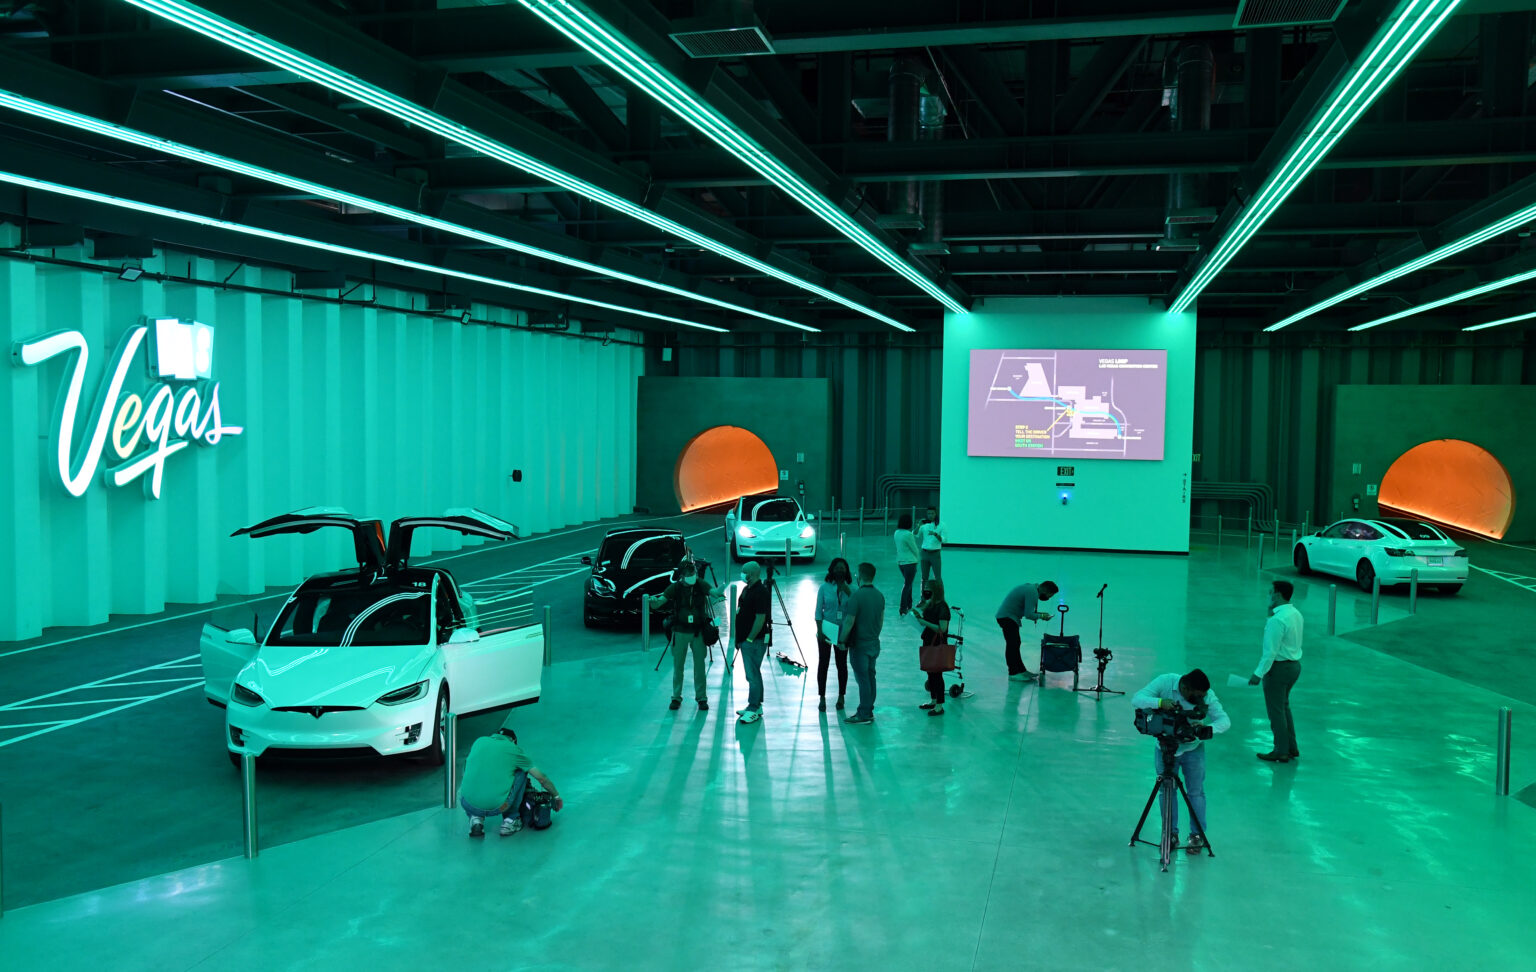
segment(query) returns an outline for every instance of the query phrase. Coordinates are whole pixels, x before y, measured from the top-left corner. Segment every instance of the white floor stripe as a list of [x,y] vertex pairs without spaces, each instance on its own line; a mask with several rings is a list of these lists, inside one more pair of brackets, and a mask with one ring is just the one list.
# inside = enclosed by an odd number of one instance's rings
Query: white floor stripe
[[0,740],[0,748],[54,731],[97,719],[143,704],[195,688],[199,688],[198,683],[175,688],[159,694],[146,697],[129,703],[76,719],[63,722],[9,739]]
[[6,707],[6,711],[20,711],[51,707],[62,707],[99,704],[105,704],[137,701],[142,700],[143,696],[135,696],[124,698],[89,699],[74,701],[46,703],[39,703],[23,705],[13,705]]
[[0,711],[20,707],[26,704],[52,698],[90,687],[101,687],[103,683],[109,682],[115,679],[158,669],[161,665],[184,662],[199,659],[200,655],[194,654],[171,660],[171,662],[148,666],[106,677],[69,688],[59,690],[11,703],[0,705]]
[[5,725],[0,725],[0,731],[12,729],[32,728],[36,727],[58,725],[70,720],[54,720],[56,721]]
[[105,683],[100,687],[119,687],[135,685],[158,684],[171,683],[187,681],[202,681],[202,676],[195,676],[191,677],[181,677],[161,679],[145,680],[138,680],[123,682],[116,681]]

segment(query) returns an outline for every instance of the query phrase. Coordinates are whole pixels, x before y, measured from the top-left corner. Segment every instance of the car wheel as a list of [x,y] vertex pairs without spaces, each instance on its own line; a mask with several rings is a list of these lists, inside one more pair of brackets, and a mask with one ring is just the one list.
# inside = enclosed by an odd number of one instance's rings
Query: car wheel
[[1298,544],[1294,550],[1293,561],[1295,568],[1299,574],[1306,575],[1311,573],[1309,558],[1306,550],[1302,545]]
[[431,766],[442,766],[445,761],[445,740],[449,708],[449,691],[445,683],[439,691],[435,711],[432,742],[428,748],[422,751],[423,758]]
[[1440,584],[1437,589],[1444,595],[1453,595],[1460,591],[1463,585],[1461,584]]
[[1369,560],[1361,560],[1357,566],[1356,575],[1357,582],[1362,589],[1367,592],[1371,592],[1373,588],[1373,582],[1376,575],[1373,567]]

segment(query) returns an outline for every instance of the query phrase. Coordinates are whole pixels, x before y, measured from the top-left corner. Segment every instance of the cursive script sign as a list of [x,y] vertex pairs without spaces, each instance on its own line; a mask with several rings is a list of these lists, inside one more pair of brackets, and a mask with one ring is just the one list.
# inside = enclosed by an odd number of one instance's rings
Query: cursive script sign
[[[220,413],[218,382],[210,380],[213,356],[213,327],[167,317],[129,328],[104,372],[94,403],[82,421],[82,396],[91,352],[84,337],[79,331],[56,331],[13,346],[12,357],[19,366],[34,366],[71,351],[76,355],[58,399],[53,437],[59,477],[67,491],[76,497],[84,494],[101,469],[104,482],[119,487],[143,476],[148,496],[159,499],[165,460],[195,442],[211,446],[243,432],[243,427],[223,425]],[[125,390],[134,361],[142,348],[150,382],[142,388]],[[100,464],[109,444],[112,457],[104,470]],[[153,345],[146,341],[153,329]]]

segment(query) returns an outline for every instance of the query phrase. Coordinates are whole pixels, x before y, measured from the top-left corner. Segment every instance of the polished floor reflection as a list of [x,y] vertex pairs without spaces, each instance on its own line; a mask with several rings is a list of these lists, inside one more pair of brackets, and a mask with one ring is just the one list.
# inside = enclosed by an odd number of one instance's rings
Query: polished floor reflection
[[[1536,954],[1536,810],[1492,793],[1495,712],[1511,704],[1517,727],[1536,725],[1533,707],[1347,636],[1370,625],[1366,599],[1340,585],[1337,638],[1325,636],[1328,581],[1301,580],[1296,601],[1308,624],[1304,670],[1293,700],[1303,761],[1278,767],[1254,759],[1268,739],[1259,690],[1226,687],[1227,675],[1250,673],[1257,656],[1268,579],[1241,544],[1179,557],[950,550],[944,563],[952,602],[965,610],[964,697],[934,719],[915,708],[924,699],[913,626],[888,616],[873,726],[847,726],[816,707],[811,607],[822,562],[779,581],[812,670],[766,661],[764,721],[747,727],[733,721],[747,691],[740,671],[711,664],[711,712],[669,711],[670,662],[653,674],[657,651],[594,655],[571,642],[598,636],[562,627],[572,659],[553,666],[542,703],[518,714],[519,735],[568,800],[551,831],[469,841],[459,812],[429,809],[267,849],[255,863],[235,859],[13,911],[0,920],[0,951],[7,969],[333,969],[342,961],[375,969],[1302,969],[1520,969]],[[1134,731],[1128,696],[1094,700],[1053,679],[1044,689],[1007,681],[993,610],[1013,582],[1051,578],[1070,606],[1065,630],[1097,643],[1099,586],[1105,583],[1104,644],[1115,652],[1105,681],[1130,693],[1161,672],[1206,669],[1232,717],[1233,730],[1208,744],[1211,859],[1180,856],[1161,874],[1155,848],[1126,845],[1152,781],[1152,744]],[[1376,637],[1407,639],[1446,602],[1426,597],[1409,619],[1404,597],[1385,600]],[[1531,593],[1489,578],[1465,589],[1500,617],[1534,616]],[[880,565],[879,585],[894,608],[900,585],[886,538],[848,547]],[[110,826],[110,820],[60,820],[60,841],[72,826]],[[775,650],[796,652],[781,628]]]

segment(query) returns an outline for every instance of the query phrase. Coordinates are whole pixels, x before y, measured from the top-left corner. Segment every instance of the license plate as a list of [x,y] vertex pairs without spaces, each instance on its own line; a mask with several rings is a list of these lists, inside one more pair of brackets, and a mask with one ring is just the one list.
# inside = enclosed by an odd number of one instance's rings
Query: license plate
[[1426,558],[1429,565],[1436,566],[1444,565],[1445,558],[1443,557],[1430,557]]

